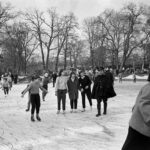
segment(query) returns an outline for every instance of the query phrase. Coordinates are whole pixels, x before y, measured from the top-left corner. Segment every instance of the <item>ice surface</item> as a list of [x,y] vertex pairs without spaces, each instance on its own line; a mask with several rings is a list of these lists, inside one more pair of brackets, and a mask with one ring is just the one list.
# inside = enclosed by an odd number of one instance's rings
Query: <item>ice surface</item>
[[134,83],[131,81],[125,81],[121,84],[115,81],[115,88],[117,95],[117,97],[108,100],[108,114],[104,116],[104,115],[98,118],[95,117],[96,113],[96,100],[93,100],[93,108],[91,112],[88,101],[86,101],[87,108],[85,113],[81,112],[82,107],[81,102],[81,97],[79,97],[78,104],[78,113],[70,113],[69,99],[67,95],[67,111],[66,115],[61,114],[57,115],[56,113],[57,109],[57,101],[52,84],[49,84],[49,92],[46,98],[45,102],[41,101],[41,110],[40,115],[43,122],[37,122],[32,123],[30,120],[30,112],[25,112],[27,100],[27,95],[23,98],[21,98],[21,92],[26,86],[26,84],[22,84],[14,85],[12,90],[9,95],[5,97],[1,89],[0,94],[0,150],[97,150],[120,150],[126,137],[127,132],[128,128],[128,123],[131,113],[132,107],[135,101],[136,96],[140,89],[146,82],[140,82]]

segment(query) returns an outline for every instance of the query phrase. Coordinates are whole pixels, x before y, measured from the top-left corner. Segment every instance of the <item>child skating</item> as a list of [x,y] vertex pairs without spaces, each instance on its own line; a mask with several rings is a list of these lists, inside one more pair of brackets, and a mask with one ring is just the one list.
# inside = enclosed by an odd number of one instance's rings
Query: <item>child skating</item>
[[45,92],[47,93],[47,90],[46,90],[41,86],[39,78],[40,80],[40,77],[38,76],[34,76],[34,81],[31,83],[29,85],[24,91],[22,94],[22,98],[26,93],[26,92],[30,90],[31,106],[32,106],[31,111],[31,121],[33,122],[35,121],[34,116],[35,108],[36,110],[36,119],[39,121],[41,121],[41,119],[39,115],[40,109],[40,100],[39,89],[40,89]]

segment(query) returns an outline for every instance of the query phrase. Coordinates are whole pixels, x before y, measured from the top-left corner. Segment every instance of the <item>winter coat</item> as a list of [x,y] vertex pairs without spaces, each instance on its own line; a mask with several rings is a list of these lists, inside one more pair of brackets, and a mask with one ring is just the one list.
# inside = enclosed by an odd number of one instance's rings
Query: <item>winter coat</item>
[[110,98],[116,96],[116,94],[114,90],[113,83],[114,85],[114,78],[112,73],[108,71],[105,73],[106,77],[106,88],[107,94],[107,98]]
[[75,79],[73,82],[70,77],[68,81],[67,80],[68,90],[69,97],[72,101],[74,99],[78,99],[78,96],[79,84],[78,78],[75,78]]
[[[86,74],[84,77],[85,78],[81,78],[80,76],[79,81],[80,90],[81,89],[91,91],[91,83],[92,83],[90,79]],[[85,89],[86,86],[90,87],[87,89]]]
[[42,82],[43,87],[44,85],[48,85],[49,81],[49,78],[48,77],[44,77],[42,81]]
[[130,128],[131,127],[140,133],[146,136],[150,137],[150,83],[149,83],[145,85],[140,91],[136,99],[136,100],[133,110],[132,114],[129,124]]
[[92,92],[92,98],[94,99],[107,98],[106,94],[107,96],[107,92],[106,89],[107,91],[106,86],[106,75],[97,75],[99,76],[95,76],[97,77],[95,78],[93,87]]

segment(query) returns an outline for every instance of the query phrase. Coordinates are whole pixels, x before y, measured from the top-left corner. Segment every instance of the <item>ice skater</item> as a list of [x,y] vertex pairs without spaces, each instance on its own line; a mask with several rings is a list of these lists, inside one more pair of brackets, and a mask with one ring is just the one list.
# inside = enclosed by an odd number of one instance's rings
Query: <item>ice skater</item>
[[65,114],[66,106],[66,94],[68,90],[67,82],[68,78],[68,77],[65,76],[65,74],[64,70],[60,70],[59,75],[56,80],[55,90],[55,94],[57,97],[57,108],[58,106],[57,114],[59,114],[61,109],[61,101],[62,103],[63,114]]
[[102,116],[101,115],[101,102],[103,101],[104,106],[104,110],[103,114],[106,114],[107,112],[107,98],[106,93],[107,95],[106,90],[106,75],[104,73],[104,68],[102,67],[99,68],[101,69],[97,69],[97,75],[94,81],[94,83],[92,91],[92,97],[93,99],[97,99],[97,110],[98,114],[97,112],[96,117]]
[[73,71],[70,75],[69,79],[67,83],[68,87],[68,92],[70,100],[71,112],[70,110],[71,114],[73,112],[77,112],[78,97],[79,83],[78,78],[77,78],[75,73]]
[[[46,73],[45,72],[44,77],[42,80],[42,87],[47,90],[48,90],[49,76],[49,75],[50,74]],[[43,101],[45,101],[45,97],[47,93],[43,91],[42,93],[42,97]]]
[[[28,92],[28,98],[27,107],[26,111],[28,112],[30,110],[31,100],[31,93],[29,89]],[[25,90],[30,86],[28,85],[34,81],[34,77],[32,75],[31,80],[30,82],[25,89],[20,93],[23,94]]]
[[9,93],[9,85],[8,81],[6,77],[4,77],[2,83],[2,88],[4,92],[5,96],[6,97]]
[[11,90],[12,86],[12,78],[10,74],[8,74],[7,81],[8,79],[9,86],[9,90]]
[[55,85],[57,77],[57,73],[55,72],[54,71],[52,75],[53,87],[55,87]]
[[148,80],[149,84],[148,82],[144,87],[143,86],[139,93],[136,99],[136,101],[132,111],[132,115],[129,124],[128,134],[124,144],[122,148],[122,150],[150,150],[150,75],[149,73]]
[[91,83],[92,83],[90,79],[86,74],[85,76],[85,72],[81,71],[80,74],[79,80],[79,84],[81,92],[82,100],[82,105],[83,109],[82,112],[84,112],[86,107],[85,98],[86,95],[87,97],[88,98],[91,109],[92,111],[92,106],[91,91]]
[[29,85],[26,90],[22,93],[22,98],[26,93],[26,92],[30,90],[31,96],[30,94],[32,108],[31,109],[31,121],[33,122],[35,121],[34,116],[35,108],[36,110],[36,119],[39,121],[41,121],[41,119],[39,115],[40,111],[40,100],[39,89],[40,89],[45,92],[47,92],[47,90],[42,87],[40,83],[40,77],[38,76],[34,76],[34,81],[31,83]]

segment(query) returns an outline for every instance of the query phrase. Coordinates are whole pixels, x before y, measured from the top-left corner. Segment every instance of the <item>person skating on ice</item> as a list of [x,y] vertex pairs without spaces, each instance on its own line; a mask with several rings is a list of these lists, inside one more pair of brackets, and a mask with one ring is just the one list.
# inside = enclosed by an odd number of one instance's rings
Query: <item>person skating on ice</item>
[[3,77],[2,86],[3,92],[4,90],[5,98],[9,93],[9,84],[7,78],[8,77]]
[[68,87],[68,92],[70,100],[71,112],[72,113],[73,112],[77,112],[77,109],[78,97],[79,83],[78,78],[77,78],[75,73],[73,71],[70,75],[69,79],[67,83]]
[[81,71],[80,74],[79,80],[79,84],[81,92],[82,100],[82,105],[83,109],[82,112],[84,112],[86,107],[85,98],[86,95],[87,97],[88,98],[91,109],[92,109],[92,105],[91,92],[91,83],[92,83],[90,79],[86,74],[85,76],[85,72]]
[[8,74],[7,78],[9,85],[9,90],[11,90],[12,86],[12,78],[10,74]]
[[[48,90],[49,76],[49,75],[50,74],[46,73],[45,72],[44,77],[42,80],[42,87],[47,90]],[[42,98],[44,102],[45,101],[45,97],[47,93],[46,94],[43,90],[42,94]]]
[[53,72],[52,74],[52,78],[51,76],[53,83],[53,87],[55,87],[57,77],[57,73],[55,72]]
[[34,117],[34,113],[36,109],[36,119],[39,121],[41,121],[41,119],[39,115],[40,109],[40,100],[39,89],[40,89],[45,92],[47,92],[47,90],[43,88],[41,84],[40,83],[40,77],[38,76],[34,76],[34,80],[33,82],[29,84],[28,88],[22,93],[22,98],[26,93],[26,92],[30,90],[31,96],[30,94],[32,108],[31,109],[31,121],[35,122],[33,121],[35,121]]
[[65,76],[65,74],[64,70],[60,70],[59,75],[56,80],[55,90],[55,94],[57,97],[57,114],[59,114],[61,109],[61,102],[62,104],[63,114],[65,114],[66,104],[66,94],[68,90],[67,82],[68,78],[69,77]]
[[[26,111],[28,112],[30,110],[31,100],[31,93],[29,89],[28,92],[28,98],[27,107]],[[32,83],[34,81],[34,77],[32,75],[31,80],[30,82],[25,89],[20,93],[23,94],[25,90],[29,87],[30,83]]]

